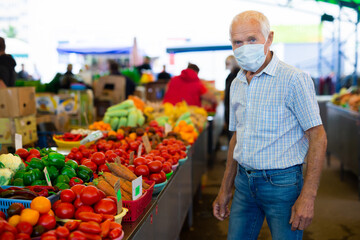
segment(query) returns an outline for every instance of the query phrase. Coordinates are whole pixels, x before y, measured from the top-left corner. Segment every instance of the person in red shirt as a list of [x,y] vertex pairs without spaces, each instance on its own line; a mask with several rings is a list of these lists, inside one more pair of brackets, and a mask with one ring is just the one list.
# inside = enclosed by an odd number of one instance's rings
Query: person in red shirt
[[216,99],[214,95],[208,91],[200,80],[198,76],[199,69],[197,65],[189,63],[187,69],[182,70],[181,74],[172,78],[169,83],[164,97],[163,102],[164,103],[168,102],[174,105],[179,102],[186,101],[188,105],[193,105],[201,107],[201,98],[209,101],[212,103],[216,103]]

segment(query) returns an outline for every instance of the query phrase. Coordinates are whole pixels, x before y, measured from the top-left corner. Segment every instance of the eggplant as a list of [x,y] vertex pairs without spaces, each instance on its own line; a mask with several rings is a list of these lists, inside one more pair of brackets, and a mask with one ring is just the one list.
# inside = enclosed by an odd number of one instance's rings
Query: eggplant
[[38,196],[40,196],[39,195],[31,191],[24,189],[20,190],[7,190],[1,193],[1,197],[4,198],[16,199],[31,200]]

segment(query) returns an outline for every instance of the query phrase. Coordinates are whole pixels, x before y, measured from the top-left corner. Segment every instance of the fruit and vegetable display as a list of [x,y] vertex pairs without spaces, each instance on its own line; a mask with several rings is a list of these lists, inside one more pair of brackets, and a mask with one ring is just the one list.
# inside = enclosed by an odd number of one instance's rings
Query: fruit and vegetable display
[[348,89],[344,88],[341,89],[340,92],[333,95],[331,101],[333,104],[341,106],[345,108],[347,108],[353,111],[360,112],[360,88],[356,87],[353,87]]

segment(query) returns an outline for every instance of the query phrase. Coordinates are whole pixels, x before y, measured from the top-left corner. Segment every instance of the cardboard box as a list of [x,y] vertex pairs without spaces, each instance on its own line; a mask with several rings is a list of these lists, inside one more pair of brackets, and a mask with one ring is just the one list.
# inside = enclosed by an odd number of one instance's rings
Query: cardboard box
[[23,145],[26,145],[34,142],[38,140],[37,135],[37,126],[36,119],[35,115],[30,115],[28,116],[16,118],[0,118],[0,143],[3,144],[13,144],[15,141],[15,133],[21,134],[22,136]]
[[55,94],[53,93],[36,93],[36,108],[38,113],[56,113],[57,109],[58,101]]
[[35,87],[11,87],[7,88],[0,89],[0,118],[9,118],[25,116],[31,115],[36,113],[35,92]]
[[121,76],[104,76],[100,78],[96,84],[94,89],[95,91],[95,97],[100,100],[109,100],[114,104],[119,103],[125,100],[125,93],[126,81],[125,77]]

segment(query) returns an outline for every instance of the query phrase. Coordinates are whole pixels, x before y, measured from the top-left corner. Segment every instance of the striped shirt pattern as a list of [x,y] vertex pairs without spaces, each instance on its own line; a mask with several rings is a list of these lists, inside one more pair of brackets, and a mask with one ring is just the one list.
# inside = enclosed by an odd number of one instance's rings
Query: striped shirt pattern
[[280,61],[274,53],[272,59],[265,69],[253,77],[249,85],[247,81],[244,70],[240,70],[237,76],[232,83],[230,91],[230,114],[229,131],[236,131],[237,143],[234,150],[234,160],[238,161],[243,167],[251,169],[282,169],[303,163],[309,148],[309,143],[304,132],[311,128],[322,124],[319,112],[319,108],[316,98],[313,82],[309,75],[299,70]]

